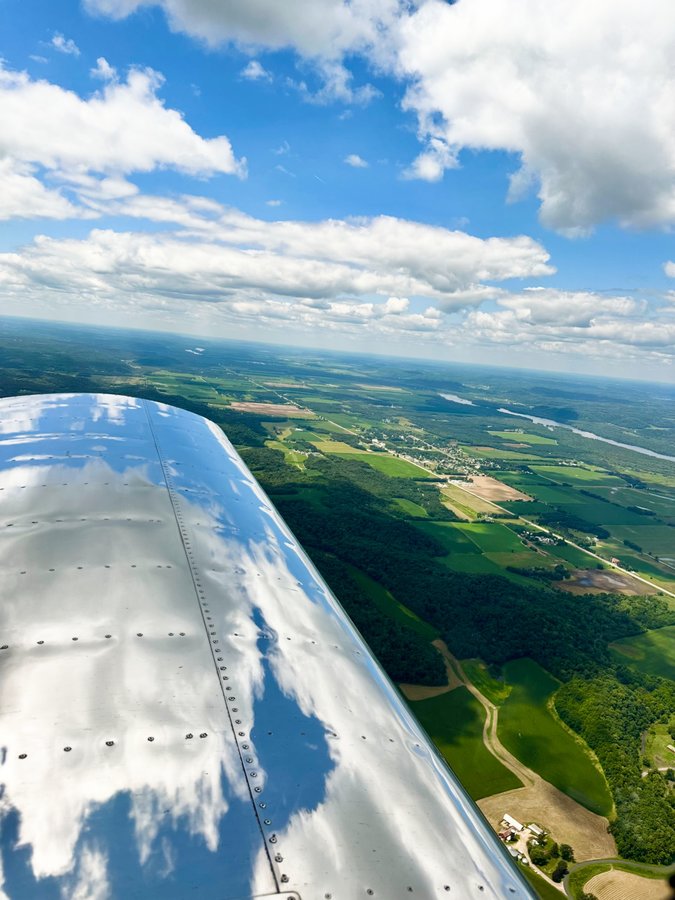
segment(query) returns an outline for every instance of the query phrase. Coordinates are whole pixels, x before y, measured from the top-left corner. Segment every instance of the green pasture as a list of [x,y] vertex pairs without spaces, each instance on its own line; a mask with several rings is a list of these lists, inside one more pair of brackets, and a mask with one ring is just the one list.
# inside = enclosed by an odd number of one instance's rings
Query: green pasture
[[460,661],[466,676],[483,695],[495,705],[499,705],[505,701],[511,691],[511,686],[504,679],[498,679],[491,674],[486,663],[479,659],[468,659]]
[[316,437],[310,442],[319,450],[324,453],[342,455],[363,454],[363,450],[337,440],[316,440]]
[[560,683],[530,658],[510,661],[504,667],[504,679],[513,686],[511,692],[500,708],[497,732],[504,745],[522,762],[576,801],[593,812],[606,816],[611,815],[613,806],[607,783],[584,742],[568,732],[549,710],[548,703]]
[[593,485],[615,485],[620,486],[624,484],[623,480],[602,470],[584,467],[547,465],[533,465],[533,470],[556,481],[574,484],[587,488]]
[[453,523],[453,527],[460,531],[473,541],[481,552],[488,553],[499,553],[520,552],[525,549],[518,535],[504,525],[499,523],[471,522],[473,523]]
[[350,447],[350,453],[339,452],[334,454],[342,458],[349,458],[364,462],[388,476],[396,478],[411,478],[415,479],[434,478],[431,474],[405,460],[386,454],[381,454],[365,452],[356,452]]
[[525,443],[535,445],[557,445],[558,441],[552,438],[533,433],[525,433],[505,431],[488,431],[490,435],[498,437],[506,441],[510,441],[518,443]]
[[609,645],[609,649],[615,662],[624,664],[650,675],[655,675],[670,679],[675,681],[675,626],[669,626],[659,629],[651,630],[644,633],[617,641]]
[[613,503],[629,506],[641,507],[650,510],[662,518],[675,518],[675,489],[664,489],[664,493],[656,493],[650,490],[640,490],[628,487],[602,487],[597,489],[597,493],[601,495]]
[[466,453],[477,458],[482,459],[514,460],[523,461],[537,461],[542,459],[532,452],[527,453],[484,446],[463,445],[462,448]]
[[410,516],[414,518],[428,518],[428,513],[421,505],[405,498],[397,498],[393,498],[393,502],[397,507]]
[[670,734],[668,725],[663,723],[656,723],[649,728],[646,735],[645,753],[644,755],[649,761],[650,765],[659,768],[668,767],[675,768],[675,753],[670,748],[670,746],[675,746],[675,742]]
[[564,896],[558,889],[554,887],[548,882],[531,867],[517,863],[518,869],[534,889],[540,900],[559,900]]
[[380,611],[394,619],[404,626],[416,632],[430,642],[439,637],[439,632],[425,621],[420,618],[410,609],[396,600],[386,588],[355,567],[349,566],[350,571],[360,588]]
[[456,523],[446,522],[430,522],[426,523],[416,523],[416,526],[440,542],[450,555],[480,555],[480,551],[475,543],[461,530],[456,527]]
[[410,707],[462,784],[474,800],[520,787],[521,781],[500,763],[485,747],[482,736],[485,714],[482,706],[465,687],[458,687],[451,691],[426,700],[410,702]]
[[284,455],[284,459],[286,463],[297,468],[304,468],[304,464],[306,457],[300,452],[292,449],[282,441],[269,440],[264,443],[269,448],[281,451]]
[[593,557],[578,548],[566,543],[562,545],[546,545],[546,552],[557,558],[565,561],[577,568],[591,568],[596,567],[599,561]]
[[652,525],[622,525],[611,528],[613,537],[621,541],[627,539],[643,548],[643,552],[649,552],[658,557],[675,557],[675,529],[665,525]]

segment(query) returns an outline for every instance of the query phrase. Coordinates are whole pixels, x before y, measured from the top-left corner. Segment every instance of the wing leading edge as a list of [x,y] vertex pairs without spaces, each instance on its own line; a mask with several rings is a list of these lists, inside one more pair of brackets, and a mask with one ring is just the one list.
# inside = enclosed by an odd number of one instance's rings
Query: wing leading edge
[[184,897],[198,891],[203,900],[272,896],[349,900],[359,897],[533,897],[482,816],[439,757],[308,558],[223,433],[206,419],[163,404],[109,395],[47,395],[0,400],[0,870],[0,894],[15,900],[30,898]]

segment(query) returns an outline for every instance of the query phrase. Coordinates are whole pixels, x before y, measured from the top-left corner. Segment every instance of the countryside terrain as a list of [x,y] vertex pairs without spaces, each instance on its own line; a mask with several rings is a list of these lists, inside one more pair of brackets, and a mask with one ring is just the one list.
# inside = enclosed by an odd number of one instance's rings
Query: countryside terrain
[[656,896],[675,857],[675,728],[675,389],[664,386],[476,367],[463,367],[132,332],[74,328],[0,319],[0,394],[83,391],[120,393],[173,403],[209,417],[223,429],[287,521],[463,785],[497,829],[504,813],[546,828],[555,843],[573,848],[564,882],[558,855],[525,871],[541,896],[610,897]]

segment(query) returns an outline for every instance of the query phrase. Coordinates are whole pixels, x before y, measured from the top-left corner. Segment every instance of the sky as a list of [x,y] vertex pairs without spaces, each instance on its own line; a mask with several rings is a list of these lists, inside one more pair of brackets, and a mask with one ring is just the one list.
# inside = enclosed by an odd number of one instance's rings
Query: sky
[[4,0],[0,6],[0,314],[446,360],[675,381],[675,3],[664,0],[465,0],[58,0]]

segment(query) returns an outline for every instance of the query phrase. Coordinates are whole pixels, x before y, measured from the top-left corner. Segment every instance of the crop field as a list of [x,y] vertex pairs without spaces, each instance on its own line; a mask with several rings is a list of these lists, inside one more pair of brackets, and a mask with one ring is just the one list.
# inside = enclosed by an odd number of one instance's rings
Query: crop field
[[533,433],[526,433],[515,431],[491,431],[487,432],[491,435],[498,437],[505,441],[509,441],[520,442],[533,445],[557,445],[558,441],[556,439]]
[[340,457],[346,456],[366,463],[381,472],[395,478],[403,478],[422,479],[434,477],[431,473],[427,473],[421,468],[405,460],[386,454],[380,454],[372,452],[356,452],[350,447],[349,454],[339,452],[334,454]]
[[656,557],[675,557],[675,529],[665,525],[621,525],[611,529],[613,535],[621,541],[628,539]]
[[497,553],[522,552],[524,547],[518,535],[506,526],[496,522],[492,523],[474,522],[476,523],[459,523],[453,526],[459,530],[475,543],[480,551],[484,553]]
[[505,746],[520,760],[570,797],[591,811],[604,816],[610,815],[613,807],[607,784],[588,750],[581,740],[572,736],[552,714],[548,707],[549,699],[560,683],[532,660],[522,659],[509,662],[504,667],[504,677],[513,688],[500,708],[498,734]]
[[505,701],[511,691],[511,686],[503,679],[498,679],[491,674],[486,664],[481,659],[467,659],[461,661],[463,670],[468,679],[474,684],[483,695],[495,705],[499,705]]
[[441,492],[448,502],[451,508],[455,509],[472,519],[476,518],[478,513],[493,514],[498,511],[493,504],[486,500],[473,494],[457,485],[450,483],[442,486]]
[[437,697],[410,703],[411,708],[443,756],[474,800],[517,788],[521,785],[519,779],[499,762],[485,747],[482,737],[485,713],[482,706],[470,693],[466,687],[458,687]]
[[315,439],[310,441],[316,448],[322,452],[332,454],[363,454],[363,450],[352,446],[338,440],[317,440]]
[[349,568],[355,580],[361,589],[373,602],[380,610],[405,626],[416,632],[430,642],[440,637],[438,631],[418,617],[415,613],[399,602],[379,583],[351,565]]
[[396,506],[413,518],[428,518],[428,513],[422,506],[408,499],[395,497],[393,501]]
[[671,626],[653,630],[631,637],[622,639],[609,645],[614,660],[651,675],[656,675],[675,680],[675,626]]
[[612,485],[621,486],[625,484],[620,478],[598,469],[583,467],[547,465],[534,465],[533,470],[560,483],[576,484],[585,488],[595,485]]
[[487,446],[465,446],[463,449],[470,455],[481,459],[494,460],[541,461],[541,457],[538,457],[536,453],[530,452],[527,453],[505,449],[501,449]]

